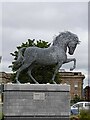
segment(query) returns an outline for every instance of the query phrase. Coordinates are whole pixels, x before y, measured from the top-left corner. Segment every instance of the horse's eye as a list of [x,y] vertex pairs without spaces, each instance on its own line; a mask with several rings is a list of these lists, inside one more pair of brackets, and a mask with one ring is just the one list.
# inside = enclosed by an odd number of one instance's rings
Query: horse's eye
[[78,37],[74,38],[77,40],[78,40]]

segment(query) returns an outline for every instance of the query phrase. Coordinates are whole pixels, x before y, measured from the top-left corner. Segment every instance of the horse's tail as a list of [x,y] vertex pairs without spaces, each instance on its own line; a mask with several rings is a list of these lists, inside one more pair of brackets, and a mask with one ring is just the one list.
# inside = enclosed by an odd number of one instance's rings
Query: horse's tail
[[18,69],[23,63],[23,58],[24,58],[23,54],[24,56],[24,52],[26,48],[27,47],[22,47],[24,48],[20,48],[18,52],[17,60],[14,62],[13,69],[14,70]]
[[24,48],[20,48],[18,52],[18,56],[16,62],[21,62],[22,63],[24,56],[23,57],[24,53],[24,52],[26,48],[27,47],[22,47]]

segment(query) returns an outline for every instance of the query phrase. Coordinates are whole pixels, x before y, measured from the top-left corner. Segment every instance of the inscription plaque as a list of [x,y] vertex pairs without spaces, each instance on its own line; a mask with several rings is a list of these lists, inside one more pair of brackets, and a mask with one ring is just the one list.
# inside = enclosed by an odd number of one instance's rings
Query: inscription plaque
[[36,100],[45,100],[45,93],[33,93],[33,99]]

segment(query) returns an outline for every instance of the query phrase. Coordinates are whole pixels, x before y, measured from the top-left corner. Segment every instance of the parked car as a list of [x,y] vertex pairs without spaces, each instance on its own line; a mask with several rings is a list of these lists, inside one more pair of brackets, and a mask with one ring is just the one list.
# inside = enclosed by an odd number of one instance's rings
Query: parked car
[[76,115],[80,113],[80,110],[89,110],[90,108],[90,102],[89,102],[83,101],[85,102],[78,102],[75,104],[71,106],[71,114]]

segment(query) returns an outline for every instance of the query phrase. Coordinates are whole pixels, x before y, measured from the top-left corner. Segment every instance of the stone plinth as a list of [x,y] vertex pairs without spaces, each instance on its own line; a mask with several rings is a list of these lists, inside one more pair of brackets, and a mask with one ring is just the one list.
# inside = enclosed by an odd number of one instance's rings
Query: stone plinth
[[3,107],[4,119],[7,120],[55,120],[67,120],[69,119],[70,111],[70,94],[69,96],[70,87],[69,85],[51,84],[5,84],[4,87],[4,103]]

